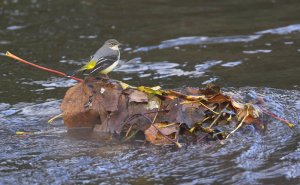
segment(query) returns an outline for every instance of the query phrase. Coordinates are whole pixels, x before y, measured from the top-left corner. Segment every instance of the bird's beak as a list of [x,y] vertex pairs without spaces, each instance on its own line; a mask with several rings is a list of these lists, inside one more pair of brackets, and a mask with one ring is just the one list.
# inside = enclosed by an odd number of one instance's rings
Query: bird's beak
[[119,49],[123,46],[120,42],[117,46]]

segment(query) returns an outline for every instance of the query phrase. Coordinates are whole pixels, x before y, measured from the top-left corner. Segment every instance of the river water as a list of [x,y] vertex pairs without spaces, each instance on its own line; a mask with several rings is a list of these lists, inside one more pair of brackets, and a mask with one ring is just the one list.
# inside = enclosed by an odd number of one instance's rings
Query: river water
[[[140,142],[122,143],[115,141],[102,141],[85,131],[68,133],[61,120],[55,122],[50,126],[46,121],[53,116],[60,113],[59,106],[66,90],[77,82],[32,68],[0,56],[0,184],[188,184],[300,184],[300,129],[299,125],[300,97],[300,0],[244,0],[210,1],[206,0],[194,1],[177,1],[157,0],[153,1],[135,0],[130,1],[60,0],[0,0],[0,52],[9,51],[32,62],[65,72],[73,71],[83,64],[107,39],[114,38],[123,43],[121,54],[123,64],[109,76],[133,85],[160,85],[165,88],[201,87],[210,82],[221,85],[224,91],[234,93],[246,100],[254,96],[264,96],[268,109],[283,118],[295,123],[295,128],[291,129],[279,121],[268,118],[266,132],[257,132],[250,126],[242,129],[224,143],[186,145],[182,148],[150,146]],[[28,135],[15,135],[19,131],[34,132]]]

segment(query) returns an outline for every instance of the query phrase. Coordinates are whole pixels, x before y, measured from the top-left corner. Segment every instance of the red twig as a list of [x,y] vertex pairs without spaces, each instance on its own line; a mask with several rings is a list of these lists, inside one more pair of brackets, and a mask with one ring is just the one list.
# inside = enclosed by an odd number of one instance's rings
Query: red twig
[[83,82],[83,80],[75,77],[73,76],[69,76],[66,74],[62,72],[48,68],[35,64],[32,63],[20,58],[13,54],[7,51],[4,55],[10,58],[14,59],[20,62],[24,63],[28,65],[30,65],[36,68],[46,71],[57,74],[58,75],[69,78],[73,79],[79,82]]
[[295,127],[293,126],[295,125],[290,122],[280,117],[275,114],[270,112],[267,110],[262,108],[262,112],[280,121],[281,121],[286,124],[290,127]]

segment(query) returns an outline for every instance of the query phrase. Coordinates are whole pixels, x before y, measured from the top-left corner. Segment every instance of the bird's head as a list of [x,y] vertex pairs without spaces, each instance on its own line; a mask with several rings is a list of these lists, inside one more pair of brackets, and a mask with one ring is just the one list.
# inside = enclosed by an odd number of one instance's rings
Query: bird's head
[[106,45],[111,49],[116,50],[118,50],[120,45],[122,44],[118,42],[118,41],[114,39],[110,39],[106,41],[105,44]]

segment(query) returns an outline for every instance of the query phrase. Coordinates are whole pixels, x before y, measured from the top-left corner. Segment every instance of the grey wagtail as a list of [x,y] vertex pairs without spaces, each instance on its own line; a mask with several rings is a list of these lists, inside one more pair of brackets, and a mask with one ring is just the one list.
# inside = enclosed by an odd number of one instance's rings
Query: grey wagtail
[[106,75],[114,69],[117,65],[119,61],[120,57],[119,45],[121,45],[117,40],[113,39],[108,39],[101,48],[96,51],[96,52],[92,57],[89,62],[82,67],[76,71],[70,76],[73,76],[77,73],[82,71],[83,73],[88,72],[88,76],[93,74],[98,73],[105,75]]

